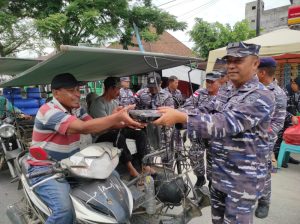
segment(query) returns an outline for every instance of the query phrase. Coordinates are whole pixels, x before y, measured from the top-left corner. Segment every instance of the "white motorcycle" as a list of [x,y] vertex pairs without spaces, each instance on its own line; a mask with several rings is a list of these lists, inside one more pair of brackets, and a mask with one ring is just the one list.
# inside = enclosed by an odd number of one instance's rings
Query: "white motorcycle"
[[[55,179],[63,177],[73,179],[69,181],[71,188],[70,194],[76,214],[77,223],[129,223],[133,208],[133,200],[131,192],[125,184],[120,179],[118,175],[113,173],[118,163],[120,150],[116,148],[110,143],[104,143],[98,143],[90,145],[79,152],[66,159],[53,163],[50,170],[28,174],[27,172],[29,164],[27,156],[22,153],[16,158],[16,166],[19,173],[21,182],[23,186],[27,208],[17,208],[18,204],[9,206],[7,214],[12,223],[44,223],[51,212],[49,208],[44,204],[34,192],[34,188],[43,183],[51,179]],[[40,161],[46,161],[49,159],[46,151],[40,148],[31,148],[30,152],[32,156]],[[50,176],[34,185],[30,185],[30,178],[45,175]]]

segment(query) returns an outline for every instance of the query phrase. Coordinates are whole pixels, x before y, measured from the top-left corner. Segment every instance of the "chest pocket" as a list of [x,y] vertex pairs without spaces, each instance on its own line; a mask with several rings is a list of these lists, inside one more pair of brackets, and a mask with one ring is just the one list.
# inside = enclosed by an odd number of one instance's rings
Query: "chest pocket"
[[224,109],[225,109],[229,110],[242,103],[251,104],[255,102],[259,97],[259,94],[253,93],[256,89],[257,88],[253,88],[252,90],[245,92],[241,92],[234,94],[230,97],[229,96],[228,101],[226,105],[224,105]]
[[227,96],[222,94],[223,95],[217,95],[216,99],[212,102],[214,111],[217,112],[221,112],[223,111],[225,107],[227,102],[228,102],[228,98]]
[[228,102],[223,106],[224,108],[224,110],[230,110],[235,106],[241,101],[241,96],[234,96],[230,98],[229,98]]

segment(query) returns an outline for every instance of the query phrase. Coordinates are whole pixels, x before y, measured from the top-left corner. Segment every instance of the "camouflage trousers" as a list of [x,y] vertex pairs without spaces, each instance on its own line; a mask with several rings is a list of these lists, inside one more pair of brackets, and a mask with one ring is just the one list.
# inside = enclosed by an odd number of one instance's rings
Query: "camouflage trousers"
[[234,195],[230,195],[220,191],[216,189],[212,186],[210,191],[211,195],[211,200],[212,222],[214,224],[248,224],[253,223],[253,213],[256,201],[252,199],[242,199],[239,194]]
[[270,144],[270,152],[268,162],[268,173],[266,177],[265,183],[261,196],[258,201],[260,203],[266,204],[270,204],[271,196],[271,182],[272,164],[272,156],[275,143],[277,139],[273,139],[275,140],[271,143]]
[[271,194],[271,172],[268,172],[268,173],[266,177],[265,185],[263,189],[262,194],[258,201],[260,205],[261,204],[270,204]]
[[204,154],[206,151],[206,170],[207,178],[210,182],[211,180],[212,164],[211,157],[210,142],[206,139],[197,139],[196,141],[192,140],[192,144],[190,149],[189,152],[189,156],[191,164],[195,174],[197,177],[206,175],[205,174],[205,167]]

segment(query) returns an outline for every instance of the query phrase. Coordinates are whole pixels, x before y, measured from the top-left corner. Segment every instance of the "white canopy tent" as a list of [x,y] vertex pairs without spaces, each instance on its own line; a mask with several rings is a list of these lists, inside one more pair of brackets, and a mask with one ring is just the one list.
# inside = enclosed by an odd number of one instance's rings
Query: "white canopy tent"
[[[300,31],[296,30],[286,29],[280,29],[272,32],[268,33],[262,35],[245,41],[247,43],[252,43],[261,45],[260,56],[270,56],[283,54],[288,53],[300,53]],[[226,47],[225,47],[210,51],[206,71],[208,72],[213,70],[214,64],[217,58],[223,57],[226,53]]]

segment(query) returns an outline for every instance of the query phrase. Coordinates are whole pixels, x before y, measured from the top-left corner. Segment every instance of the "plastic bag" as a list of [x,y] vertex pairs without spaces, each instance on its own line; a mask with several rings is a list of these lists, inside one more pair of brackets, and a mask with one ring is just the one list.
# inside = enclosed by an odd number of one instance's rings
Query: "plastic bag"
[[296,145],[300,145],[300,124],[298,123],[299,124],[290,127],[286,129],[284,133],[283,132],[283,137],[284,141],[288,144]]

